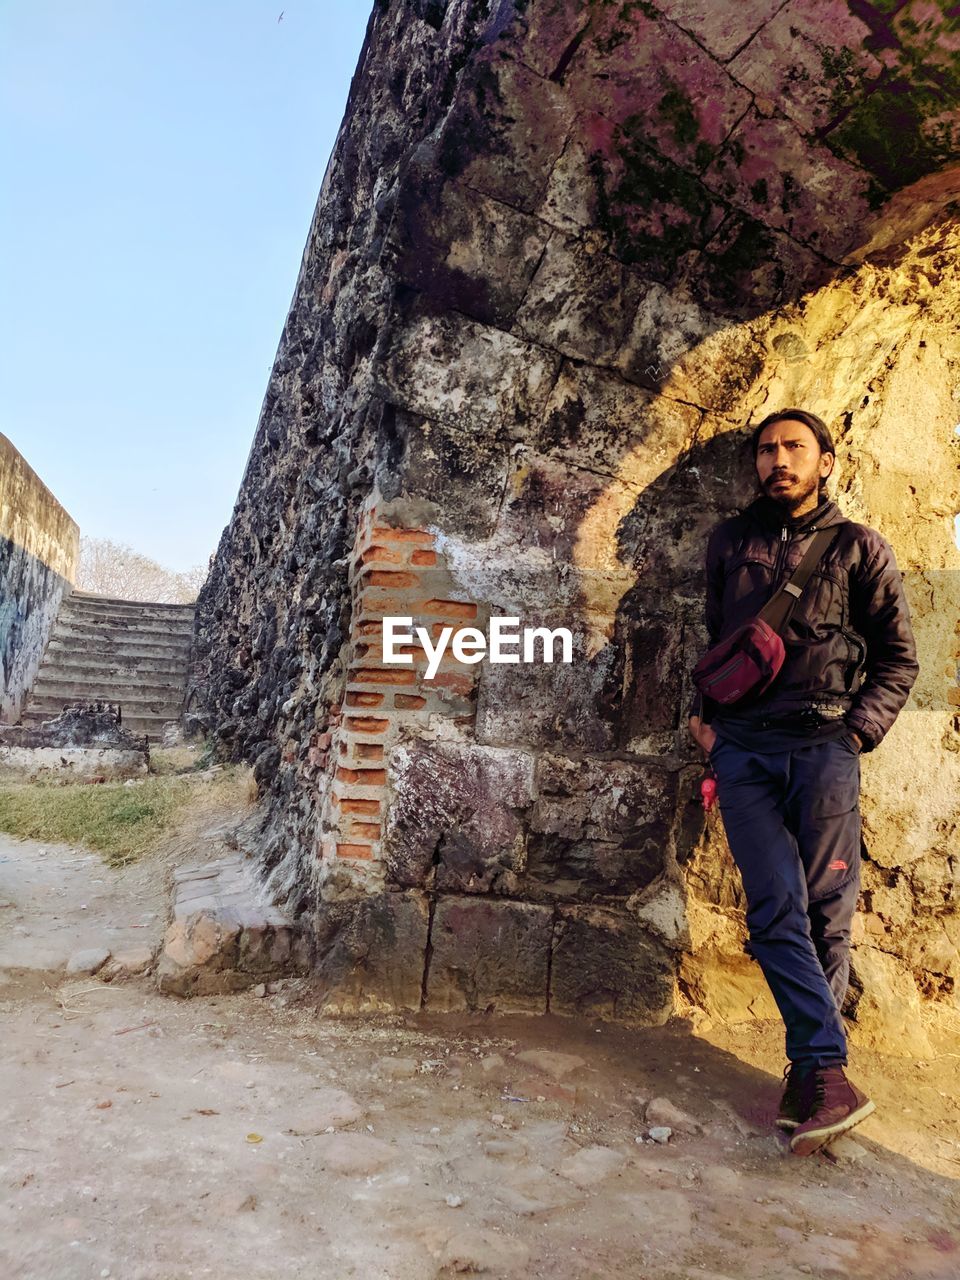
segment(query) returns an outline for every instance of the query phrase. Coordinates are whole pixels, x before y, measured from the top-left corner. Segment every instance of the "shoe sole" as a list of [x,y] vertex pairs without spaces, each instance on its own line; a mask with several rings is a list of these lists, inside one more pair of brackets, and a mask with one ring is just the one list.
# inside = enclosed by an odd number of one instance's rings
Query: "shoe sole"
[[862,1106],[842,1120],[831,1126],[822,1129],[810,1130],[801,1135],[796,1144],[791,1139],[791,1151],[799,1156],[812,1154],[841,1134],[852,1128],[876,1110],[875,1103],[869,1099]]

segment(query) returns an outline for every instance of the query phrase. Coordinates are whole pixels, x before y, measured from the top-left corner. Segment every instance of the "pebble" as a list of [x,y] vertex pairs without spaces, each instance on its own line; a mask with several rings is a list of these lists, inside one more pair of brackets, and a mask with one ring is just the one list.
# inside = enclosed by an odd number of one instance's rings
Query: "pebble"
[[672,1134],[673,1130],[667,1126],[654,1126],[649,1131],[649,1135],[656,1143],[667,1143]]
[[645,1119],[649,1125],[668,1126],[677,1131],[695,1135],[702,1128],[697,1121],[674,1105],[670,1100],[664,1097],[654,1097],[647,1105]]
[[869,1154],[868,1150],[851,1137],[844,1135],[840,1135],[827,1148],[830,1154],[836,1157],[851,1160],[861,1160]]
[[460,1195],[451,1193],[445,1197],[445,1203],[450,1207],[459,1207],[464,1203],[463,1199]]
[[66,966],[66,975],[92,975],[98,972],[110,959],[111,953],[108,948],[88,948],[74,953],[69,959]]
[[115,953],[100,972],[100,977],[106,981],[112,981],[142,974],[149,968],[153,960],[153,951],[150,947],[134,948]]

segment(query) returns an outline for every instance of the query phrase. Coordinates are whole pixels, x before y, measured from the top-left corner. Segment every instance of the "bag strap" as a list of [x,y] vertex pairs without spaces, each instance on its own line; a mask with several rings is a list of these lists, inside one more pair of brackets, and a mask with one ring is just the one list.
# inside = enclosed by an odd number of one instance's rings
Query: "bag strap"
[[782,584],[757,615],[779,634],[784,630],[795,607],[815,567],[840,530],[835,526],[830,526],[816,531],[797,568],[788,580]]

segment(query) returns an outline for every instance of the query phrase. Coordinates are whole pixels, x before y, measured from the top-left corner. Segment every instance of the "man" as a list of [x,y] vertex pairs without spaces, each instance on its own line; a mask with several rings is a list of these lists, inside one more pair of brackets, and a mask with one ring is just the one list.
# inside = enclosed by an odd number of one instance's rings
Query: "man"
[[765,692],[724,708],[697,693],[690,704],[689,731],[706,752],[717,781],[719,806],[730,849],[743,881],[750,952],[759,963],[785,1023],[788,1066],[776,1125],[793,1130],[790,1149],[801,1156],[813,1152],[875,1111],[875,1104],[846,1077],[847,1043],[840,1011],[848,985],[851,922],[860,890],[860,754],[877,748],[904,704],[919,672],[908,606],[892,547],[875,529],[845,519],[824,488],[835,461],[835,449],[826,425],[813,413],[791,409],[770,414],[754,429],[752,447],[760,495],[737,515],[719,523],[709,534],[706,553],[706,625],[713,645],[754,616],[795,569],[817,528],[836,527],[836,533],[810,578],[782,635],[787,655],[780,671]]

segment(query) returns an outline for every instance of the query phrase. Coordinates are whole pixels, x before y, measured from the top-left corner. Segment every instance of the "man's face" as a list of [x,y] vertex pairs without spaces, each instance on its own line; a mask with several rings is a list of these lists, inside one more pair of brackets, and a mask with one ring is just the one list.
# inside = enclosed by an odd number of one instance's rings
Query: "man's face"
[[765,427],[758,442],[756,464],[759,482],[764,493],[776,501],[788,512],[815,507],[821,477],[829,476],[834,460],[833,454],[820,452],[818,442],[811,428],[798,420],[784,419]]

